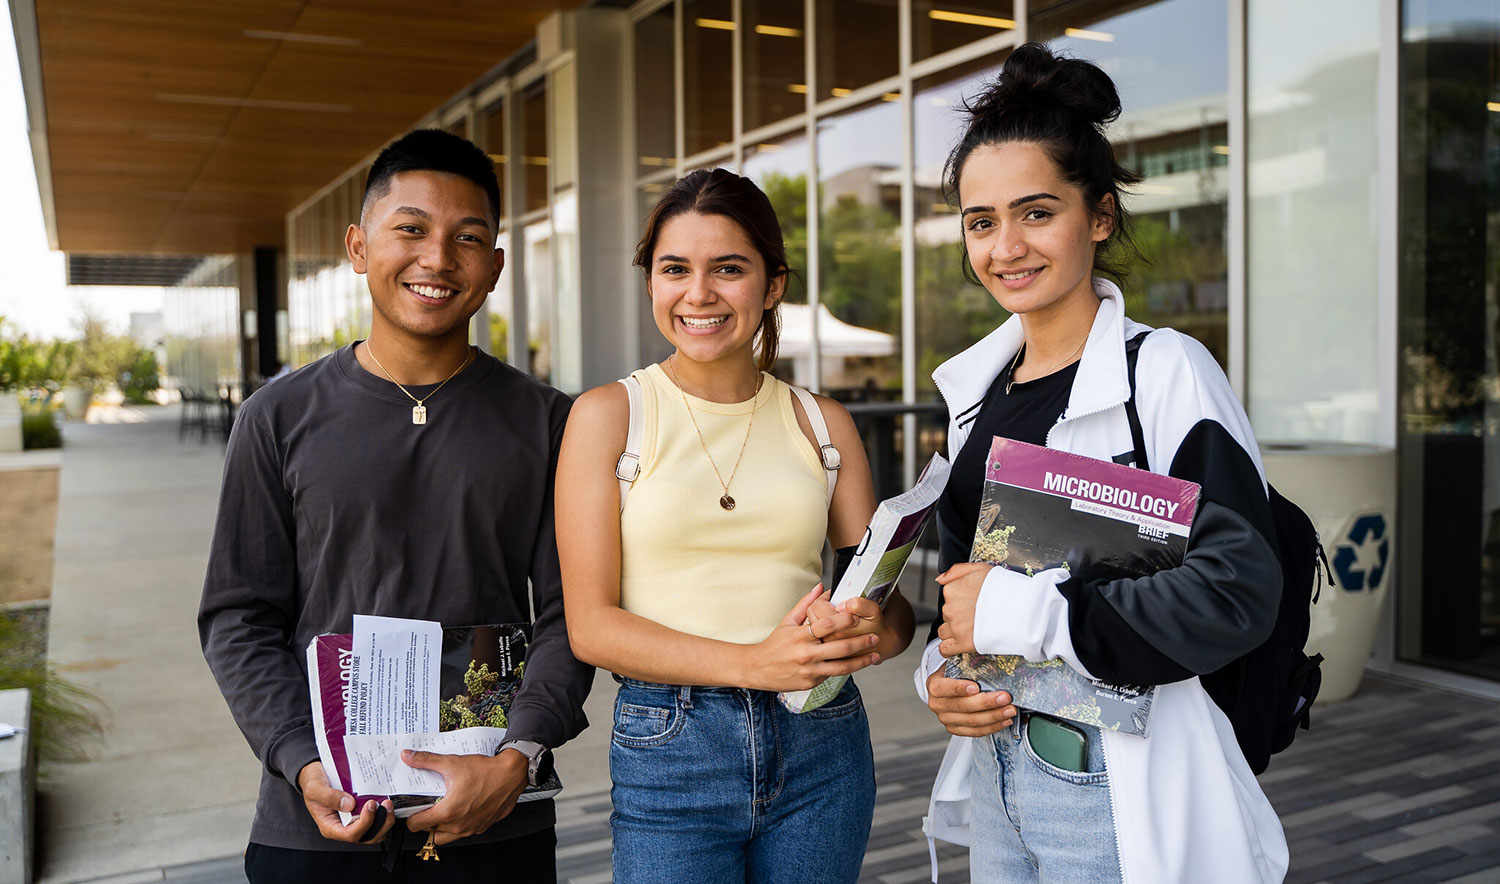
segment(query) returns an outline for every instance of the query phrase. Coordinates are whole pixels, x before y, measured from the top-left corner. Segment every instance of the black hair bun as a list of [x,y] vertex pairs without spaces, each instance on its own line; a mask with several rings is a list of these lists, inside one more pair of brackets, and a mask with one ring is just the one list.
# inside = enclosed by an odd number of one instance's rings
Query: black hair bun
[[1118,92],[1107,74],[1092,62],[1058,56],[1044,44],[1032,42],[1018,47],[1005,62],[995,82],[969,104],[969,112],[976,119],[1022,111],[1042,112],[1048,114],[1065,113],[1084,123],[1097,127],[1113,122],[1122,111]]

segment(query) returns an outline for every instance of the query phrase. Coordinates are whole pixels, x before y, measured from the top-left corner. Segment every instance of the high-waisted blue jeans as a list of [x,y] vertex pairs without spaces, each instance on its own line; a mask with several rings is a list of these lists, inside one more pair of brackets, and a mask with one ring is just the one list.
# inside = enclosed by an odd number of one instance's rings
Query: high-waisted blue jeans
[[732,688],[705,688],[652,684],[624,679],[617,695],[610,752],[614,881],[618,884],[726,884],[743,881],[752,884],[852,884],[857,880],[869,835],[876,795],[867,716],[853,680],[826,706],[800,715],[787,711],[771,692]]
[[1023,713],[1014,725],[976,741],[970,774],[972,816],[970,859],[971,879],[977,884],[1116,884],[1121,878],[1109,783],[1099,729],[1079,724],[1089,739],[1084,773],[1060,769],[1039,758],[1029,744],[1030,715]]

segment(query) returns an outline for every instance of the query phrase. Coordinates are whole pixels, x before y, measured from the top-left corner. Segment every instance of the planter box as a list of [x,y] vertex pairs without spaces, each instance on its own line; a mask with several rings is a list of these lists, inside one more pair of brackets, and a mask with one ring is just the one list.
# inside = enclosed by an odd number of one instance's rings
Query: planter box
[[18,399],[11,393],[0,393],[0,453],[17,452],[23,450],[22,411]]
[[0,884],[31,884],[33,876],[35,757],[31,736],[30,693],[27,689],[0,690],[0,722],[22,729],[13,736],[0,740]]

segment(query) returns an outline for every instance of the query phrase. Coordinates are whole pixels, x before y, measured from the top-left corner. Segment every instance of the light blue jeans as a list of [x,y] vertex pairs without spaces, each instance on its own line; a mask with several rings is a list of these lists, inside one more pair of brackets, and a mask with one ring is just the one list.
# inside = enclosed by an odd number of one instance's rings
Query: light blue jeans
[[770,692],[731,688],[705,688],[651,684],[624,679],[617,695],[610,752],[614,881],[618,884],[731,884],[738,881],[753,884],[853,884],[858,878],[871,827],[875,788],[867,716],[852,679],[825,707],[799,715],[788,712]]
[[1023,713],[1016,724],[979,741],[976,745],[971,771],[972,841],[970,851],[971,881],[984,884],[1118,884],[1122,879],[1101,736],[1099,729],[1079,724],[1089,738],[1085,773],[1062,770],[1038,758],[1027,739],[1030,714]]

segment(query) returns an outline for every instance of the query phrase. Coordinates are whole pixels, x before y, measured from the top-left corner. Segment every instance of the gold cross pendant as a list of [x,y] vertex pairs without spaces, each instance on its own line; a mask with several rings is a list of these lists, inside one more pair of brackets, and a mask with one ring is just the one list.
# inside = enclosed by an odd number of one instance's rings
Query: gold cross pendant
[[418,858],[425,861],[428,860],[441,861],[437,853],[435,842],[435,832],[430,832],[427,840],[423,847],[416,853]]
[[427,410],[424,405],[419,403],[413,406],[412,411],[412,423],[415,425],[424,425],[427,421]]

